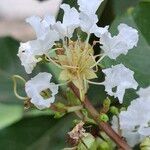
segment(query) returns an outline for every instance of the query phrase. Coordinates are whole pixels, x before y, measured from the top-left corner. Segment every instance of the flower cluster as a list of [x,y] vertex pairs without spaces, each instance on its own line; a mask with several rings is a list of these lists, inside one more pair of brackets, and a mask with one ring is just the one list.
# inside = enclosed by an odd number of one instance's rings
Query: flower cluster
[[[42,19],[40,17],[34,16],[26,19],[26,22],[30,24],[34,28],[36,35],[36,39],[25,43],[21,43],[18,54],[22,64],[29,75],[33,70],[37,63],[45,59],[49,62],[54,64],[62,70],[58,79],[68,82],[72,82],[79,88],[82,98],[84,98],[84,94],[87,92],[89,80],[96,78],[97,67],[101,60],[106,56],[110,57],[111,59],[115,59],[121,54],[127,54],[128,50],[132,49],[133,47],[137,45],[138,39],[138,34],[137,30],[123,23],[118,26],[119,34],[113,37],[111,35],[108,31],[108,26],[103,28],[97,26],[98,18],[96,14],[97,9],[101,4],[103,0],[95,0],[88,3],[84,0],[78,0],[79,11],[73,7],[72,9],[68,4],[63,4],[59,7],[64,10],[64,16],[62,21],[56,21],[55,17],[50,15],[46,16]],[[117,97],[122,104],[123,100],[123,97],[126,89],[131,88],[137,89],[137,83],[134,79],[133,72],[121,64],[122,65],[113,66],[112,68],[104,69],[103,71],[106,75],[106,80],[101,84],[105,85],[105,89],[109,95]],[[39,108],[42,109],[49,107],[52,102],[54,102],[54,95],[58,92],[57,87],[53,92],[53,87],[49,88],[54,85],[49,83],[50,78],[46,80],[47,73],[43,73],[38,75],[34,78],[27,82],[25,87],[28,97],[31,98],[31,102]],[[95,57],[93,48],[94,44],[92,45],[89,44],[89,38],[92,33],[100,39],[99,43],[103,53]],[[77,28],[83,32],[87,32],[87,39],[84,41],[82,41],[77,32],[78,39],[75,41],[72,40],[73,34]],[[48,87],[52,93],[51,101],[50,99],[46,100],[42,97],[40,92],[48,89]],[[56,58],[51,56],[52,52],[56,54]],[[99,56],[100,58],[96,63],[95,58]],[[116,88],[116,91],[113,91],[113,88]]]
[[[63,20],[57,21],[55,17],[51,15],[46,15],[43,19],[37,16],[33,16],[26,19],[26,22],[30,24],[34,28],[36,35],[36,39],[24,43],[20,43],[18,54],[22,65],[27,73],[30,75],[38,63],[42,61],[53,64],[60,69],[59,80],[64,82],[63,83],[57,84],[51,82],[52,77],[51,73],[44,72],[40,73],[25,83],[25,92],[26,90],[28,101],[41,110],[51,107],[51,104],[55,102],[55,97],[58,92],[59,86],[72,82],[79,90],[81,101],[84,101],[84,97],[88,89],[90,84],[102,85],[105,86],[105,90],[109,96],[113,96],[118,99],[120,104],[122,105],[126,89],[132,88],[136,90],[138,86],[137,82],[134,78],[134,72],[122,64],[118,64],[109,68],[101,68],[105,76],[105,80],[100,83],[94,82],[91,80],[97,78],[98,67],[101,66],[100,64],[104,57],[108,57],[115,60],[121,55],[126,55],[128,51],[136,47],[139,39],[138,32],[137,30],[123,23],[119,24],[118,29],[118,34],[113,37],[108,30],[109,26],[103,27],[97,26],[98,18],[96,14],[98,8],[104,0],[94,0],[87,2],[87,0],[78,0],[79,10],[73,7],[72,8],[67,4],[62,4],[60,7],[64,12]],[[132,147],[146,138],[149,142],[150,130],[150,87],[145,89],[141,89],[136,93],[140,96],[131,102],[130,106],[112,119],[112,126],[117,133],[126,138],[127,141]],[[68,135],[73,139],[78,141],[83,136],[85,132],[83,128],[83,122],[80,122]],[[94,56],[94,45],[98,43],[102,53]],[[99,40],[89,45],[89,41],[91,34],[94,34]],[[80,36],[82,32],[86,33],[86,39],[82,40]],[[77,38],[73,38],[75,34]]]
[[[34,16],[26,19],[26,22],[30,24],[34,28],[36,35],[36,39],[25,43],[20,44],[18,55],[27,73],[31,74],[37,64],[42,61],[53,64],[60,69],[59,80],[65,83],[72,82],[79,90],[81,101],[84,101],[84,97],[90,84],[104,85],[108,95],[113,96],[118,99],[122,105],[126,89],[132,88],[136,90],[138,86],[137,82],[134,78],[134,72],[127,68],[122,63],[108,68],[102,69],[102,71],[105,75],[105,81],[98,83],[90,80],[97,78],[97,74],[99,65],[105,56],[115,60],[121,55],[126,55],[128,51],[136,47],[139,39],[137,30],[123,23],[118,26],[118,34],[113,37],[108,30],[109,26],[103,27],[98,27],[97,23],[98,21],[98,17],[95,12],[104,0],[93,0],[88,2],[85,0],[78,0],[79,10],[73,7],[72,8],[67,4],[62,4],[60,7],[64,12],[63,20],[58,22],[54,16],[48,15],[41,19],[40,17]],[[150,88],[145,89],[141,89],[137,92],[139,97],[131,102],[131,104],[126,111],[122,111],[117,117],[115,116],[112,121],[113,127],[117,132],[127,139],[128,143],[133,146],[146,137],[150,135],[150,111]],[[58,92],[58,87],[63,84],[57,84],[50,82],[52,75],[49,73],[44,72],[40,73],[30,80],[25,83],[25,90],[30,101],[33,104],[39,109],[49,108],[55,101],[55,96]],[[89,44],[90,34],[94,34],[99,40],[95,42],[98,43],[99,47],[102,51],[99,55],[94,55],[94,50],[95,40],[93,44]],[[81,127],[81,134],[76,128],[68,134],[74,138],[78,139],[84,130]],[[86,40],[82,40],[78,32],[78,31],[86,33]],[[77,38],[72,38],[75,34]]]

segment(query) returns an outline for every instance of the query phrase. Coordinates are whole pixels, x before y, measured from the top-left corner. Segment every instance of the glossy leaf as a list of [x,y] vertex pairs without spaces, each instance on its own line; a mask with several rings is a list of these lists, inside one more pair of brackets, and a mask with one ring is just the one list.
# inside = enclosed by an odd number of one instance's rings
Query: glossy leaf
[[67,132],[70,131],[70,127],[72,127],[71,120],[70,122],[70,117],[66,117],[62,119],[57,120],[52,118],[53,117],[46,116],[43,116],[39,117],[35,117],[25,118],[18,122],[2,130],[0,130],[0,149],[5,150],[50,150],[48,149],[54,150],[58,150],[64,148],[66,144],[67,138]]

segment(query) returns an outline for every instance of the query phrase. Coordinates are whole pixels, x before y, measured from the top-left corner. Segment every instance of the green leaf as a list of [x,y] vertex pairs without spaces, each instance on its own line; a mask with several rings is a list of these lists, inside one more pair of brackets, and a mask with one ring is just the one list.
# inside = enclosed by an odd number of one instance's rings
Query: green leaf
[[109,25],[113,22],[116,17],[117,15],[117,17],[120,16],[125,13],[128,8],[132,8],[136,6],[140,0],[108,0],[106,6],[105,4],[105,9],[103,11],[101,18],[99,22],[99,25],[104,26]]
[[118,15],[122,15],[122,13],[124,13],[129,7],[133,7],[137,5],[138,4],[140,0],[111,0],[112,2],[112,6],[114,10],[114,14],[118,16]]
[[[114,34],[118,33],[117,32],[117,28],[118,24],[123,23],[125,23],[137,29],[139,33],[139,39],[138,46],[135,48],[129,51],[127,55],[123,55],[116,59],[118,60],[115,61],[111,60],[108,58],[107,58],[103,61],[103,65],[106,67],[109,67],[116,64],[122,63],[127,67],[134,71],[135,73],[135,78],[139,84],[140,87],[146,87],[150,85],[150,61],[150,24],[149,20],[150,16],[149,9],[150,11],[150,0],[149,2],[143,1],[144,2],[140,2],[138,6],[136,8],[132,10],[130,8],[126,14],[121,17],[119,17],[116,19],[111,27],[111,32]],[[135,92],[128,90],[126,93],[124,102],[126,103],[124,104],[129,104],[131,100],[136,97]]]
[[23,111],[22,107],[21,107],[18,105],[13,105],[1,104],[0,102],[0,129],[4,128],[4,127],[8,126],[13,123],[21,119],[23,115]]
[[50,150],[48,149],[54,150],[58,150],[64,148],[66,144],[66,136],[65,136],[70,129],[72,125],[71,121],[69,116],[62,119],[57,120],[52,118],[53,117],[45,116],[40,116],[42,117],[25,118],[9,127],[6,128],[2,130],[0,130],[0,149],[3,150]]

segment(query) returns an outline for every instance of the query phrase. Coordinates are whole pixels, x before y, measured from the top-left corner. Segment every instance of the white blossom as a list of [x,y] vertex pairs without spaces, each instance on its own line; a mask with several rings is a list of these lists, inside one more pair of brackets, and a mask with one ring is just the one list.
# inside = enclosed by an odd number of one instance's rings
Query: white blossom
[[44,19],[43,19],[38,16],[32,16],[26,19],[26,22],[30,24],[33,28],[35,31],[37,39],[41,39],[44,38],[45,34],[47,34],[47,32],[49,32],[51,26],[53,26],[56,22],[56,20],[54,16],[50,15],[45,15]]
[[58,32],[61,38],[67,37],[71,38],[75,29],[79,26],[79,12],[73,7],[74,8],[69,8],[71,7],[67,4],[63,4],[59,7],[62,8],[64,11],[64,15],[63,20],[61,23],[60,21],[56,22],[55,26],[54,24],[54,29]]
[[140,98],[148,99],[149,98],[150,100],[150,86],[146,88],[140,88],[140,90],[136,93],[138,94]]
[[79,9],[80,11],[85,13],[88,14],[95,14],[97,10],[103,1],[104,0],[94,0],[90,1],[84,0],[78,0]]
[[[50,107],[53,102],[54,104],[55,99],[55,96],[58,92],[58,86],[56,84],[52,83],[50,83],[50,81],[52,77],[53,76],[49,73],[43,72],[44,73],[40,73],[33,78],[27,82],[26,82],[25,86],[25,90],[29,98],[31,98],[31,103],[33,103],[37,108],[41,110],[47,108],[49,108]],[[50,97],[49,97],[45,99],[41,94],[41,92],[42,92],[46,90],[50,90],[51,94]]]
[[88,2],[85,0],[78,0],[78,2],[80,13],[80,24],[81,30],[85,32],[89,35],[89,34],[93,33],[98,37],[102,37],[100,36],[106,32],[108,32],[108,26],[104,27],[106,28],[100,27],[98,27],[96,23],[98,22],[98,18],[96,14],[96,12],[98,8],[101,4],[104,1],[102,0],[98,0],[88,1]]
[[104,69],[103,71],[106,76],[105,79],[106,80],[102,83],[105,87],[105,91],[110,95],[118,98],[120,103],[124,102],[123,101],[123,99],[125,92],[125,90],[131,88],[136,89],[138,85],[138,84],[135,80],[133,74],[134,76],[134,72],[127,68],[122,64],[118,64],[120,65],[113,66],[110,68]]
[[112,37],[110,33],[108,32],[107,32],[101,36],[100,42],[102,45],[101,47],[104,52],[104,55],[106,55],[112,59],[116,59],[119,55],[124,54],[126,55],[130,49],[131,49],[135,46],[137,46],[138,38],[138,31],[135,29],[125,24],[121,24],[118,26],[119,34],[116,36]]
[[20,43],[20,45],[19,49],[18,54],[17,54],[21,61],[22,66],[24,66],[25,70],[28,74],[32,73],[33,68],[34,68],[39,60],[35,58],[35,55],[31,49],[30,42],[25,42],[27,43]]
[[[123,132],[123,136],[130,142],[132,140],[135,142],[131,143],[131,146],[133,146],[141,141],[144,137],[149,136],[150,136],[150,102],[150,98],[145,99],[145,98],[140,97],[132,101],[130,106],[128,107],[127,111],[123,111],[119,114],[120,124],[120,128]],[[133,137],[130,135],[134,135]]]
[[112,127],[116,133],[117,133],[126,138],[128,144],[132,147],[133,147],[140,142],[143,138],[143,136],[139,135],[140,134],[136,131],[132,131],[134,132],[124,129],[120,129],[120,122],[118,117],[117,116],[113,116],[112,121],[111,120]]
[[81,30],[87,33],[88,34],[94,33],[97,37],[102,37],[100,36],[106,32],[108,32],[108,26],[104,27],[106,28],[100,27],[98,27],[96,23],[98,22],[98,18],[96,14],[87,14],[83,12],[81,12],[80,15],[80,24]]
[[34,68],[39,60],[36,58],[43,55],[48,55],[49,50],[51,49],[54,44],[54,42],[59,40],[59,36],[57,32],[52,29],[53,28],[49,26],[52,25],[53,25],[55,21],[55,18],[51,16],[45,16],[45,21],[43,18],[43,21],[40,17],[34,16],[33,17],[27,18],[26,21],[31,24],[31,25],[34,29],[36,33],[37,39],[25,43],[21,43],[21,45],[19,48],[18,55],[20,59],[22,64],[25,68],[25,69],[28,74],[32,73],[33,68]]

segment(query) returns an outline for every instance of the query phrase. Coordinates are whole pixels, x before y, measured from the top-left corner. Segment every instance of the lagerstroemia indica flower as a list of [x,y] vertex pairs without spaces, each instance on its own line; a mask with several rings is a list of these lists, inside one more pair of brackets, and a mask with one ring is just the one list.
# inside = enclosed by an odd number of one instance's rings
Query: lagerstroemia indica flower
[[59,7],[62,8],[64,11],[64,15],[62,23],[60,21],[56,22],[56,25],[55,23],[54,28],[59,34],[62,39],[65,37],[71,38],[75,29],[75,28],[79,27],[79,12],[73,7],[74,8],[70,8],[70,6],[66,4],[63,4]]
[[116,36],[112,37],[110,33],[109,32],[103,33],[101,37],[100,42],[102,45],[101,47],[104,52],[104,56],[105,55],[111,58],[112,59],[116,59],[119,55],[124,54],[126,55],[128,51],[129,50],[133,48],[135,46],[137,46],[138,38],[138,31],[135,29],[125,24],[121,24],[118,26],[119,34]]
[[[130,105],[126,111],[121,111],[120,115],[119,113],[119,119],[117,124],[117,119],[115,116],[113,119],[113,128],[116,129],[120,127],[120,129],[122,132],[122,136],[123,136],[127,139],[128,143],[132,146],[134,146],[140,142],[143,138],[150,136],[150,99],[150,93],[148,93],[149,87],[145,89],[140,89],[140,91],[136,93],[140,93],[138,98],[132,101]],[[147,95],[142,95],[145,93],[147,93]],[[119,127],[118,125],[119,123]]]
[[40,58],[39,60],[34,57],[36,56],[35,55],[31,48],[30,42],[25,42],[27,43],[21,43],[19,49],[18,54],[17,54],[21,61],[22,66],[26,67],[25,68],[25,71],[29,74],[31,73],[33,69],[36,65],[38,61],[40,61]]
[[125,92],[125,90],[131,88],[136,89],[138,85],[138,84],[135,80],[133,74],[134,76],[134,72],[127,68],[122,64],[118,64],[120,65],[113,66],[110,68],[102,70],[104,71],[102,72],[106,75],[105,80],[102,84],[105,86],[105,91],[110,95],[118,98],[120,103],[124,102],[123,101],[123,99]]
[[58,86],[56,84],[52,83],[50,83],[50,81],[52,77],[53,76],[49,73],[43,72],[44,73],[40,73],[30,80],[25,84],[25,90],[28,96],[31,100],[31,104],[32,102],[37,108],[41,110],[47,108],[49,108],[50,107],[53,102],[54,104],[55,98],[55,96],[58,92]]
[[25,20],[32,25],[35,30],[37,38],[36,40],[30,41],[25,43],[21,43],[19,49],[18,55],[20,59],[23,66],[24,66],[27,73],[30,74],[36,65],[36,64],[39,60],[39,56],[46,55],[48,54],[49,50],[53,46],[55,41],[59,40],[59,36],[57,32],[51,29],[50,29],[48,25],[52,25],[46,21],[49,21],[47,17],[46,16],[46,20],[41,20],[41,18],[33,16]]
[[80,13],[80,26],[82,30],[83,31],[87,33],[88,35],[92,33],[94,33],[97,37],[101,37],[101,35],[108,31],[108,26],[104,27],[106,28],[98,27],[96,23],[98,22],[98,18],[96,14],[96,12],[98,8],[101,4],[104,1],[102,0],[98,0],[88,1],[88,2],[85,0],[78,0],[78,2]]

